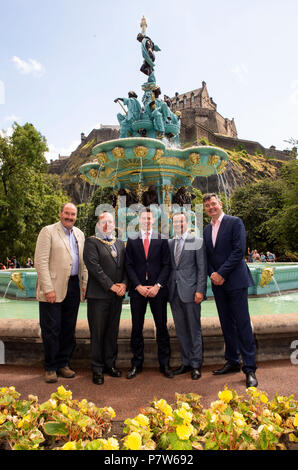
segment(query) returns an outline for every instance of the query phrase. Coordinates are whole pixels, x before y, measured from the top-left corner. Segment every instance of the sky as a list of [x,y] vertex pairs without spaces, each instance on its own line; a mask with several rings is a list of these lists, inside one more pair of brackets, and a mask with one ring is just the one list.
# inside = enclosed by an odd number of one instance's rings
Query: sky
[[142,62],[140,43],[135,39],[140,30],[140,21],[143,15],[147,18],[147,34],[162,50],[156,53],[155,76],[163,94],[174,96],[175,92],[182,93],[201,87],[202,81],[206,82],[209,94],[217,104],[217,111],[226,118],[234,118],[239,138],[256,141],[267,148],[273,145],[282,150],[291,147],[286,141],[291,138],[298,139],[298,62],[297,57],[298,35],[298,0],[153,0],[149,1],[135,0],[0,0],[0,129],[10,135],[14,121],[21,125],[30,122],[45,136],[49,149],[47,160],[56,159],[59,155],[69,155],[79,145],[81,131],[87,135],[95,128],[105,125],[118,124],[116,115],[121,109],[113,100],[118,97],[126,97],[129,90],[134,90],[142,98],[141,86],[147,79],[139,70]]

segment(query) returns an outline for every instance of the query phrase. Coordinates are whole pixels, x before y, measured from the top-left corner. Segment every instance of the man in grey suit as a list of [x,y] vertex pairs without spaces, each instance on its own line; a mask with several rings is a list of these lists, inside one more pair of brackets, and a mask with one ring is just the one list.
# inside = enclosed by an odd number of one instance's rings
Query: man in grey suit
[[104,371],[113,377],[120,377],[122,372],[115,367],[117,356],[117,342],[122,304],[128,282],[125,270],[125,247],[123,241],[112,236],[115,226],[113,214],[105,212],[100,215],[96,228],[96,235],[86,238],[83,257],[88,271],[88,281],[86,295],[88,303],[87,313],[91,339],[91,365],[93,372],[93,383],[100,385],[104,383]]
[[191,379],[196,380],[201,377],[202,351],[201,316],[201,302],[205,299],[207,276],[207,269],[205,251],[203,240],[196,237],[188,232],[188,218],[186,213],[176,213],[173,217],[173,222],[174,238],[168,241],[171,255],[172,270],[170,276],[168,285],[169,291],[169,299],[172,311],[176,332],[181,348],[182,363],[180,367],[174,371],[174,375],[178,375],[191,371]]

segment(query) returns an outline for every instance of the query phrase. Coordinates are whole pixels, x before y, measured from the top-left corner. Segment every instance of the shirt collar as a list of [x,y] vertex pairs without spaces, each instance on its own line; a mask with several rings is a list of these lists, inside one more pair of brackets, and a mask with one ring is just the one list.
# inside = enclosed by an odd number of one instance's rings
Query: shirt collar
[[141,233],[142,237],[146,237],[148,233],[149,238],[150,236],[151,238],[152,234],[153,229],[149,230],[150,231],[145,231],[141,229]]
[[69,230],[63,225],[61,221],[60,222],[62,227],[66,235],[69,235],[73,233],[73,228],[72,228]]
[[211,225],[214,225],[218,223],[220,224],[225,214],[223,211],[222,213],[218,219],[214,222],[215,221],[211,220]]
[[181,239],[185,240],[186,239],[189,232],[187,229],[181,236],[175,235],[175,236],[174,238],[179,240]]

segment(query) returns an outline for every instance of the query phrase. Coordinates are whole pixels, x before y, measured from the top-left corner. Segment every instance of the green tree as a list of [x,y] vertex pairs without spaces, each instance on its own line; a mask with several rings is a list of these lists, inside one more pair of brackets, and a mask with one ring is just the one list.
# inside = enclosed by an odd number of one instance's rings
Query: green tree
[[294,259],[298,254],[297,242],[298,236],[298,164],[297,160],[292,160],[284,165],[281,169],[278,179],[274,180],[270,179],[265,179],[257,183],[253,183],[236,189],[232,197],[232,214],[240,217],[243,221],[246,228],[248,245],[252,249],[256,248],[260,251],[273,251],[283,259]]
[[61,205],[69,199],[63,193],[57,176],[51,175],[47,173],[48,164],[44,155],[47,150],[46,140],[35,128],[32,124],[26,123],[23,127],[14,122],[12,137],[0,137],[0,255],[3,260],[15,254],[23,262],[27,256],[33,257],[37,235],[43,226],[57,221]]
[[98,187],[94,193],[90,201],[87,202],[78,206],[78,216],[76,225],[83,231],[86,237],[94,235],[95,231],[95,226],[97,222],[98,218],[96,211],[97,207],[103,204],[108,204],[112,206],[113,201],[113,197],[114,191],[112,187],[105,187],[107,188]]

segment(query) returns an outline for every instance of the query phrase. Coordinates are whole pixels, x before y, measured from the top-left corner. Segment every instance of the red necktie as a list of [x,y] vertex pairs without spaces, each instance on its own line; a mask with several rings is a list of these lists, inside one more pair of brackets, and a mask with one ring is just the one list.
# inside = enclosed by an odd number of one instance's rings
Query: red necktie
[[144,246],[145,256],[147,260],[149,248],[149,233],[146,233],[146,237],[144,241]]

